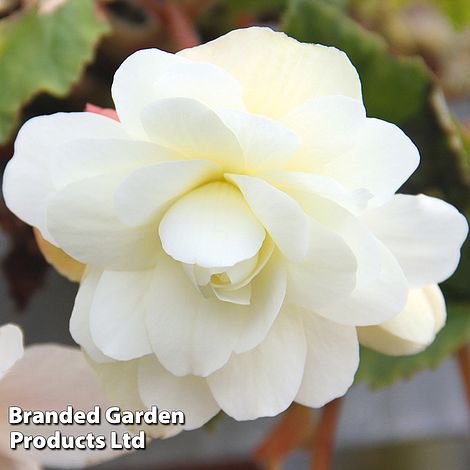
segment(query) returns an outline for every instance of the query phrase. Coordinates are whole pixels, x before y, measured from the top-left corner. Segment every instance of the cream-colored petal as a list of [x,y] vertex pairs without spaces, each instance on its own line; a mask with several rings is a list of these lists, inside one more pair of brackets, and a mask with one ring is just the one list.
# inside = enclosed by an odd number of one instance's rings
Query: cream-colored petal
[[309,311],[301,310],[307,345],[307,356],[303,380],[295,401],[306,406],[315,407],[320,407],[332,400],[345,394],[353,382],[355,373],[359,364],[359,343],[357,337],[356,330],[353,326],[341,325],[320,317]]
[[314,44],[304,44],[279,32],[275,32],[269,28],[253,27],[233,31],[215,40],[203,45],[181,51],[176,55],[199,61],[213,63],[225,69],[241,83],[245,103],[249,111],[275,118],[281,117],[308,100],[319,96],[344,95],[361,100],[361,86],[357,72],[345,54],[337,49]]
[[436,334],[444,326],[446,314],[442,294],[436,284],[424,288],[410,289],[405,307],[397,316],[378,326],[362,327],[357,330],[361,344],[388,355],[405,355],[418,353],[431,344]]
[[189,375],[182,377],[177,377],[166,370],[154,356],[148,356],[139,360],[138,375],[138,383],[140,396],[147,407],[157,405],[160,410],[181,410],[185,415],[185,423],[182,427],[187,430],[195,429],[202,426],[219,412],[220,408],[214,399],[205,379],[200,377]]
[[173,204],[164,215],[159,226],[159,233],[163,248],[172,258],[187,264],[196,264],[200,266],[209,268],[218,266],[223,267],[232,266],[239,262],[255,256],[261,247],[266,235],[263,226],[258,222],[238,189],[231,184],[220,182],[215,182],[203,186],[188,193]]
[[448,278],[455,270],[460,258],[460,249],[468,234],[468,224],[464,216],[455,208],[449,204],[439,199],[423,195],[416,196],[401,194],[397,194],[384,205],[366,212],[362,217],[363,221],[390,250],[398,260],[408,280],[413,287],[421,287],[431,283],[441,282]]
[[301,139],[301,145],[295,157],[290,163],[289,167],[298,171],[310,171],[314,172],[326,163],[333,160],[349,150],[357,143],[361,128],[366,123],[366,113],[362,101],[345,96],[325,96],[308,101],[294,110],[282,119],[282,123],[294,131]]
[[309,310],[315,310],[333,304],[342,299],[346,298],[354,289],[356,285],[357,262],[353,252],[344,240],[332,230],[320,224],[312,218],[309,220],[310,226],[310,240],[309,249],[304,259],[299,263],[288,263],[288,301]]
[[265,340],[253,350],[240,354],[234,354],[223,367],[209,376],[207,380],[214,397],[224,412],[238,420],[246,420],[266,416],[274,416],[285,410],[293,401],[298,391],[303,375],[307,349],[301,318],[297,315],[284,313],[277,318]]
[[[94,370],[100,383],[113,405],[125,410],[140,411],[148,408],[143,402],[139,390],[138,375],[140,359],[128,361],[116,361],[105,363],[97,363],[89,360],[89,364]],[[176,435],[183,430],[183,426],[173,425],[152,425],[142,424],[138,425],[130,426],[130,430],[136,432],[144,429],[147,436],[155,438],[168,438]]]
[[271,184],[293,196],[297,196],[300,201],[305,198],[302,196],[311,194],[315,196],[319,196],[329,199],[350,211],[354,213],[360,213],[367,207],[368,201],[372,198],[372,194],[366,189],[349,190],[332,178],[326,176],[308,172],[274,171],[269,171],[261,174],[260,176]]
[[180,160],[164,162],[140,168],[131,173],[120,185],[116,191],[115,197],[116,211],[119,217],[126,225],[137,226],[148,222],[156,216],[178,196],[183,194],[200,185],[214,179],[221,170],[218,166],[210,161],[200,160]]
[[151,285],[153,278],[153,270],[129,271],[103,271],[95,290],[91,307],[89,325],[91,336],[96,345],[106,356],[119,360],[129,360],[143,356],[152,352],[145,325],[146,316],[151,313],[151,305],[149,301]]
[[361,126],[356,145],[339,157],[324,165],[321,169],[321,174],[331,177],[350,189],[358,189],[365,188],[375,196],[375,204],[380,204],[389,199],[403,184],[408,179],[418,166],[420,158],[418,149],[402,130],[393,124],[377,119],[368,118],[365,124]]
[[49,175],[50,161],[54,153],[54,148],[64,143],[73,141],[78,138],[93,139],[129,139],[119,122],[93,113],[58,113],[52,115],[36,117],[26,122],[20,130],[15,142],[14,156],[9,161],[4,172],[2,191],[7,207],[20,218],[29,224],[38,228],[46,239],[53,243],[53,239],[47,230],[45,209],[48,197],[54,192],[54,186]]
[[250,305],[238,305],[213,298],[205,298],[189,279],[181,265],[164,254],[157,262],[155,280],[151,290],[153,298],[151,313],[147,315],[147,327],[153,349],[163,366],[177,376],[190,375],[206,376],[224,365],[233,351],[244,351],[253,348],[265,338],[282,305],[286,289],[286,275],[284,267],[276,258],[272,258],[262,271],[251,283],[252,293]]
[[69,255],[83,263],[111,270],[134,270],[150,268],[154,265],[158,248],[158,239],[155,226],[141,226],[137,228],[128,227],[118,219],[114,205],[114,196],[116,189],[123,178],[122,175],[106,175],[86,179],[71,184],[55,194],[48,202],[47,213],[47,226],[59,246]]
[[278,168],[284,168],[292,158],[299,145],[299,139],[297,135],[279,122],[261,115],[257,115],[237,110],[218,108],[217,113],[227,126],[236,136],[243,151],[246,171],[251,174],[264,170],[272,170]]
[[224,123],[215,111],[198,101],[187,98],[168,98],[154,102],[142,110],[141,114],[143,125],[150,139],[157,143],[180,153],[182,158],[193,159],[210,160],[217,163],[223,167],[225,171],[234,171],[245,167],[243,152],[236,136]]
[[252,288],[250,284],[249,284],[236,290],[227,290],[220,288],[213,287],[213,291],[217,298],[222,301],[229,302],[240,305],[249,305],[251,301]]
[[260,178],[235,174],[225,174],[226,179],[236,184],[242,193],[248,204],[266,229],[270,236],[285,256],[294,261],[300,261],[305,257],[309,244],[309,227],[308,218],[298,203],[287,194],[272,186]]
[[382,323],[391,318],[401,311],[405,304],[409,285],[398,262],[390,252],[367,228],[359,219],[331,200],[309,193],[295,194],[304,210],[313,218],[326,227],[331,229],[341,236],[354,253],[357,261],[356,288],[345,299],[339,299],[333,304],[318,308],[316,312],[326,318],[336,322],[348,325],[368,325]]
[[70,332],[76,343],[80,345],[90,358],[97,362],[107,362],[112,359],[106,357],[96,345],[92,338],[90,330],[90,313],[94,295],[100,278],[102,274],[101,270],[88,266],[82,279],[80,285],[74,304],[69,324]]
[[138,51],[130,56],[124,61],[116,72],[112,87],[112,93],[119,118],[127,129],[137,137],[145,137],[145,132],[142,125],[140,112],[149,104],[159,99],[177,97],[192,98],[212,107],[217,106],[231,107],[243,109],[240,84],[224,70],[212,64],[202,64],[187,60],[179,56],[156,49],[147,49]]
[[178,158],[180,156],[173,151],[150,142],[136,141],[120,139],[82,139],[67,142],[54,148],[52,152],[50,166],[50,176],[57,191],[70,184],[88,178],[118,172],[128,173],[140,167]]

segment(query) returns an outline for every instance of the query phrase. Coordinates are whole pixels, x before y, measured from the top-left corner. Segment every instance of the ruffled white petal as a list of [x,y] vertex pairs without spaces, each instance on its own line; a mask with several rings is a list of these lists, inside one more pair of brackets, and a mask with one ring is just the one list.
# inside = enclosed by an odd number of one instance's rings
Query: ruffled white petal
[[410,176],[419,164],[419,153],[417,148],[401,129],[390,123],[376,119],[368,118],[365,124],[361,126],[356,145],[346,153],[323,166],[320,173],[331,177],[350,189],[357,189],[364,188],[370,191],[375,197],[375,204],[385,201],[393,195]]
[[157,405],[160,410],[181,410],[185,415],[185,423],[183,428],[187,430],[195,429],[202,426],[220,411],[220,407],[214,399],[205,378],[189,375],[182,377],[177,377],[166,370],[157,360],[154,356],[149,356],[139,360],[138,377],[138,383],[140,396],[147,407]]
[[[140,359],[128,361],[116,361],[105,363],[96,363],[89,360],[89,363],[96,373],[100,383],[113,405],[118,406],[124,410],[145,410],[147,407],[143,402],[139,392],[138,375]],[[149,425],[143,424],[129,427],[131,431],[135,431],[144,430],[147,436],[158,438],[166,438],[174,436],[183,430],[183,426],[175,425]]]
[[156,49],[145,49],[136,52],[127,58],[120,66],[115,73],[111,90],[116,110],[120,120],[128,130],[138,137],[145,137],[145,133],[143,129],[140,117],[141,109],[156,99],[153,95],[155,81],[162,75],[167,72],[171,65],[182,62],[181,58],[177,57],[173,54]]
[[363,211],[367,206],[368,202],[372,197],[371,193],[365,189],[349,190],[330,177],[313,173],[303,172],[279,171],[269,171],[261,175],[266,181],[289,194],[297,195],[300,201],[305,198],[304,194],[310,194],[329,199],[333,201],[354,213]]
[[307,254],[301,263],[290,263],[288,269],[288,298],[290,302],[310,310],[314,310],[332,304],[348,296],[356,286],[357,261],[351,249],[342,238],[333,231],[320,224],[312,218],[309,220],[310,226],[310,245]]
[[415,196],[397,194],[387,203],[364,214],[363,220],[376,235],[387,246],[397,259],[412,286],[419,287],[432,283],[442,282],[454,272],[460,259],[460,249],[468,233],[468,224],[464,216],[457,211],[453,206],[439,199],[423,195]]
[[152,352],[145,324],[145,317],[151,313],[151,305],[149,301],[151,285],[153,278],[153,270],[124,272],[104,271],[99,280],[94,293],[90,314],[90,330],[93,341],[96,345],[106,356],[119,360],[129,360],[143,356]]
[[56,190],[61,189],[71,183],[92,177],[120,172],[127,174],[140,167],[154,164],[162,161],[175,159],[178,155],[166,148],[161,147],[153,143],[139,141],[111,139],[85,139],[79,138],[55,147],[52,151],[50,166],[50,174]]
[[387,248],[373,235],[361,221],[342,207],[328,199],[309,193],[296,193],[296,197],[301,203],[305,211],[318,222],[334,231],[341,236],[354,253],[357,261],[356,287],[347,298],[339,300],[333,304],[318,308],[315,312],[331,320],[345,325],[366,325],[382,323],[399,313],[405,304],[409,285],[397,261]]
[[218,109],[217,112],[227,126],[236,135],[244,155],[245,165],[245,170],[251,173],[266,170],[271,170],[285,167],[292,158],[299,145],[299,139],[297,135],[279,122],[263,116],[232,109]]
[[210,108],[195,100],[184,98],[169,98],[156,101],[143,109],[141,114],[143,125],[150,139],[157,143],[180,153],[182,158],[193,159],[205,159],[213,161],[219,164],[227,171],[236,171],[240,168],[244,168],[244,161],[243,152],[236,136],[224,123],[220,117]]
[[401,355],[414,354],[423,350],[432,343],[436,334],[444,325],[446,316],[445,304],[439,288],[435,285],[410,290],[405,308],[395,317],[380,325],[376,326],[357,328],[361,344],[388,355]]
[[196,264],[200,266],[209,268],[218,266],[223,267],[232,266],[239,262],[254,257],[259,250],[266,236],[263,226],[258,222],[238,189],[229,183],[215,182],[203,186],[192,191],[175,202],[166,212],[159,225],[159,233],[164,251],[175,259],[187,264]]
[[153,349],[162,365],[177,376],[189,375],[207,376],[225,364],[234,350],[244,350],[254,347],[263,340],[283,303],[286,286],[285,272],[279,263],[272,263],[263,270],[252,283],[252,295],[250,305],[238,305],[213,298],[205,298],[189,279],[180,264],[163,255],[157,262],[155,281],[151,290],[153,298],[151,314],[147,315],[147,327]]
[[269,28],[253,27],[236,30],[203,45],[181,51],[176,55],[199,61],[213,63],[226,70],[241,83],[244,101],[249,111],[277,118],[286,114],[301,104],[315,97],[333,95],[344,95],[361,100],[361,87],[359,78],[355,69],[345,54],[337,49],[314,44],[304,44],[279,32],[275,32]]
[[90,315],[94,294],[102,273],[99,269],[88,267],[83,276],[80,285],[74,304],[69,326],[71,334],[76,343],[82,347],[90,358],[97,362],[106,362],[112,360],[103,354],[93,341],[90,330]]
[[345,325],[372,325],[383,323],[397,314],[403,309],[407,299],[408,284],[398,263],[391,253],[383,246],[379,244],[379,276],[367,283],[360,283],[349,296],[344,299],[316,310],[316,312],[326,318]]
[[362,101],[344,96],[325,96],[308,101],[294,110],[282,119],[283,123],[297,134],[302,140],[302,144],[295,158],[290,164],[290,168],[299,171],[316,171],[323,165],[335,159],[351,149],[356,143],[361,130],[366,121],[366,114]]
[[196,62],[185,60],[178,56],[174,56],[179,63],[174,64],[163,74],[158,77],[153,85],[150,95],[155,99],[178,97],[190,98],[199,101],[212,108],[224,107],[230,109],[245,109],[242,97],[242,90],[239,82],[223,69],[213,64]]
[[234,354],[225,366],[209,376],[207,380],[214,397],[224,412],[238,420],[247,420],[265,416],[274,416],[283,411],[292,403],[298,391],[303,376],[307,350],[307,345],[300,315],[282,313],[277,319],[265,340],[253,350],[240,354]]
[[242,108],[241,92],[239,83],[225,71],[211,64],[203,64],[195,63],[173,54],[156,49],[147,49],[138,51],[130,56],[121,64],[114,77],[112,88],[112,94],[118,115],[125,127],[137,137],[145,137],[145,132],[142,125],[140,113],[144,107],[158,99],[176,97],[184,97],[196,99],[210,106],[213,105]]
[[97,139],[124,139],[128,138],[120,124],[113,120],[93,113],[59,113],[48,116],[35,117],[23,125],[18,134],[15,144],[14,156],[8,163],[4,173],[2,190],[7,207],[25,222],[38,228],[47,240],[53,242],[46,226],[45,208],[47,197],[55,190],[49,175],[49,167],[54,147],[78,138]]
[[260,178],[234,174],[226,174],[226,178],[238,186],[250,207],[264,226],[271,237],[285,256],[293,261],[300,261],[305,257],[309,244],[309,223],[306,215],[298,203],[288,195]]
[[307,356],[304,374],[300,388],[295,401],[306,406],[315,407],[320,407],[333,399],[344,395],[353,382],[355,373],[359,364],[359,345],[355,328],[351,326],[341,325],[320,317],[309,311],[303,310],[302,315],[303,323],[307,344]]
[[69,185],[57,193],[50,199],[47,209],[47,225],[57,244],[61,248],[69,255],[83,263],[111,270],[127,270],[144,269],[154,265],[158,246],[158,239],[155,228],[151,226],[145,226],[133,228],[124,225],[117,217],[114,206],[114,194],[123,175],[105,175],[86,179]]
[[115,196],[116,211],[121,220],[127,225],[135,226],[147,223],[163,210],[174,198],[187,192],[204,183],[214,179],[221,170],[215,163],[203,160],[180,160],[178,161],[170,161],[137,169],[128,176],[117,189]]

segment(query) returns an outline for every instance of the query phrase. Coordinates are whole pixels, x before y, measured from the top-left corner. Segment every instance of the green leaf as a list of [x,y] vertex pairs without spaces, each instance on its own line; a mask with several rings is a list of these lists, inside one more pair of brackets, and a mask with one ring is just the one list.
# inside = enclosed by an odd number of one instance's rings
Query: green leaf
[[347,17],[343,11],[332,4],[323,0],[291,0],[283,24],[283,31],[303,42],[310,42],[333,46],[345,51],[358,70],[362,81],[364,100],[370,115],[398,123],[406,121],[417,113],[428,92],[430,85],[429,73],[422,59],[396,57],[389,54],[384,39],[377,34],[367,31],[351,19]]
[[448,357],[453,354],[466,343],[470,334],[470,304],[453,304],[448,307],[448,318],[446,326],[438,335],[434,343],[421,353],[410,356],[393,357],[384,355],[361,346],[361,355],[360,366],[356,376],[356,381],[364,380],[374,389],[389,386],[399,379],[409,379],[423,368],[436,368]]
[[85,64],[91,60],[98,40],[108,29],[107,23],[97,17],[93,0],[68,0],[65,4],[49,14],[40,15],[33,9],[21,15],[7,18],[0,22],[0,73],[2,90],[0,94],[0,143],[7,141],[16,126],[21,108],[37,93],[44,92],[63,97],[79,77]]

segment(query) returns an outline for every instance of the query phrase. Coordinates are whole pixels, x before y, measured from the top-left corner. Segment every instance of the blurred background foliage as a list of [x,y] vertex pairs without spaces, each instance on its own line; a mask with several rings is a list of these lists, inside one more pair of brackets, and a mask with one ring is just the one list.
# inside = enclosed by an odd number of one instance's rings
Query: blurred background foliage
[[[105,107],[113,107],[110,90],[113,73],[124,58],[137,49],[152,47],[173,51],[215,38],[234,28],[265,25],[281,30],[301,41],[314,42],[335,46],[346,52],[358,70],[362,81],[364,98],[369,115],[391,121],[401,126],[421,150],[422,165],[401,191],[411,193],[423,192],[444,198],[470,216],[470,0],[131,0],[0,0],[0,160],[2,169],[12,154],[14,137],[21,123],[32,116],[62,111],[82,111],[87,101]],[[470,339],[470,244],[467,240],[459,270],[443,287],[448,303],[448,323],[433,345],[421,354],[400,358],[388,357],[363,348],[357,380],[366,380],[372,387],[388,386],[399,378],[409,377],[422,368],[435,367]],[[0,225],[12,243],[2,262],[11,295],[19,308],[24,307],[36,290],[40,289],[47,265],[38,251],[31,230],[12,216],[2,204],[0,208]]]

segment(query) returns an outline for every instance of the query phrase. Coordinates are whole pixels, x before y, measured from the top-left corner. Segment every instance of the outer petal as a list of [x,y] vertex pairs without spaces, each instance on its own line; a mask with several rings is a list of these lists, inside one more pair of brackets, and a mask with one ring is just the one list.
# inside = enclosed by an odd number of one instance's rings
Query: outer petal
[[237,185],[251,208],[268,232],[281,251],[290,259],[294,261],[301,261],[306,254],[309,244],[309,227],[308,218],[298,203],[285,193],[272,186],[261,179],[254,177],[232,174],[227,174],[226,178]]
[[176,197],[214,178],[221,169],[212,162],[201,160],[182,160],[165,162],[156,165],[148,166],[138,169],[128,176],[117,189],[115,197],[116,210],[121,220],[128,225],[133,226],[145,224]]
[[159,100],[144,108],[141,114],[143,125],[150,139],[159,144],[179,152],[184,158],[212,160],[230,171],[244,166],[243,152],[235,135],[223,122],[221,118],[210,108],[195,100],[184,98],[170,98]]
[[155,81],[162,75],[167,72],[172,65],[184,62],[173,54],[155,49],[145,49],[136,52],[130,56],[123,62],[115,73],[112,88],[112,96],[115,104],[116,110],[120,120],[130,132],[139,137],[144,137],[145,135],[140,119],[140,113],[143,108],[156,99],[154,87]]
[[204,45],[182,51],[177,54],[198,61],[213,63],[225,69],[241,83],[246,106],[252,112],[278,118],[286,114],[299,105],[314,97],[330,95],[346,95],[357,99],[361,99],[361,88],[359,79],[356,71],[345,54],[334,48],[310,44],[303,44],[281,33],[275,32],[268,28],[253,27],[246,29],[236,30]]
[[412,142],[397,126],[381,120],[368,118],[357,138],[357,144],[348,152],[328,163],[321,169],[321,173],[331,177],[350,189],[367,188],[376,198],[376,204],[386,200],[393,195],[396,191],[410,176],[419,164],[419,151]]
[[[96,363],[90,360],[89,363],[97,375],[99,381],[108,396],[112,401],[113,405],[119,406],[121,409],[134,410],[144,410],[148,407],[143,403],[139,391],[138,376],[139,360],[133,360],[131,361],[117,361],[105,363]],[[161,425],[144,425],[136,425],[130,428],[133,431],[144,430],[148,436],[156,438],[166,438],[174,436],[183,430],[183,426]]]
[[19,217],[29,224],[39,228],[43,236],[49,241],[53,241],[47,230],[45,220],[45,203],[47,198],[54,190],[49,174],[49,162],[54,147],[78,138],[99,139],[127,139],[126,135],[120,124],[113,120],[93,113],[59,113],[52,115],[33,118],[23,125],[16,139],[14,156],[9,162],[5,170],[3,180],[3,193],[7,207]]
[[261,176],[270,183],[289,194],[303,193],[318,196],[329,199],[349,210],[354,213],[363,211],[367,206],[368,202],[372,196],[366,189],[349,190],[330,177],[313,173],[284,171],[270,171],[262,174]]
[[[68,404],[79,410],[90,411],[97,405],[105,410],[109,405],[92,371],[85,361],[81,352],[74,348],[52,345],[37,345],[26,348],[24,356],[2,380],[1,385],[2,390],[0,407],[1,411],[0,421],[6,424],[8,408],[12,403],[26,410],[64,410]],[[37,461],[45,465],[63,468],[79,468],[119,456],[115,450],[94,451],[90,450],[65,451],[49,450],[25,450],[18,449],[13,455]],[[100,426],[92,425],[87,426],[79,425],[52,426],[28,425],[9,425],[7,431],[20,431],[26,434],[41,435],[52,435],[56,429],[67,435],[85,435],[90,432],[96,435],[105,435],[109,439],[110,431],[127,432],[124,426],[109,425],[104,422]]]
[[253,350],[240,354],[234,354],[225,366],[214,373],[207,378],[212,393],[224,412],[238,420],[244,420],[253,419],[264,416],[274,416],[285,410],[293,401],[298,391],[304,370],[307,347],[300,316],[293,314],[281,314],[277,319],[265,340]]
[[297,108],[283,118],[282,122],[288,127],[295,131],[302,139],[302,144],[295,159],[291,162],[290,167],[298,171],[316,171],[323,165],[340,156],[356,144],[361,128],[366,122],[366,113],[362,101],[343,96],[326,96],[311,100]]
[[408,280],[412,286],[418,287],[431,283],[441,282],[448,278],[455,270],[458,264],[460,256],[460,249],[468,233],[468,225],[465,217],[452,206],[441,200],[423,195],[415,196],[399,194],[384,205],[368,212],[363,216],[363,220],[376,235],[391,251],[399,262]]
[[6,373],[23,355],[23,336],[20,328],[13,324],[8,324],[0,327],[0,380]]
[[333,304],[317,309],[316,313],[336,322],[348,325],[374,325],[387,320],[402,310],[406,302],[407,290],[407,283],[402,271],[396,260],[386,248],[379,245],[379,258],[380,268],[379,277],[368,283],[361,283],[348,297]]
[[109,175],[90,178],[69,185],[55,195],[48,204],[47,213],[48,228],[57,242],[57,245],[74,258],[84,263],[108,269],[119,270],[145,269],[154,265],[158,244],[158,239],[153,226],[143,226],[136,228],[127,227],[117,217],[114,207],[114,194],[117,186],[122,179],[122,175]]
[[342,238],[333,231],[323,226],[314,220],[310,218],[310,246],[305,259],[299,264],[290,263],[288,270],[288,301],[307,309],[314,310],[336,302],[348,296],[355,289],[357,265],[356,259],[352,251]]
[[183,377],[177,377],[166,370],[153,355],[139,360],[138,377],[139,391],[143,401],[147,407],[155,405],[164,410],[180,410],[184,412],[186,420],[184,428],[188,430],[199,428],[219,412],[220,408],[213,397],[205,379],[200,377],[188,375]]
[[194,190],[181,198],[170,207],[162,218],[159,227],[159,233],[163,248],[172,258],[187,264],[196,264],[206,268],[232,266],[239,262],[255,256],[261,247],[266,235],[264,228],[257,220],[238,189],[229,183],[214,182]]
[[235,79],[222,69],[210,64],[200,64],[189,61],[181,57],[156,49],[146,49],[134,53],[123,62],[115,74],[112,89],[112,93],[118,115],[123,124],[136,136],[145,136],[140,117],[140,112],[144,107],[158,99],[174,97],[184,97],[196,99],[211,106],[243,107],[240,86]]
[[353,382],[355,373],[359,364],[359,345],[355,328],[351,326],[346,326],[335,323],[320,317],[311,312],[303,310],[302,315],[308,348],[304,374],[301,386],[297,395],[295,401],[309,407],[320,407],[335,398],[344,395]]
[[344,239],[356,256],[357,262],[356,288],[348,297],[332,304],[316,309],[317,313],[333,321],[348,325],[368,325],[382,323],[399,313],[404,307],[409,286],[397,261],[386,247],[373,235],[361,221],[344,209],[330,200],[307,193],[299,193],[295,196],[301,203],[306,212],[323,225],[331,229]]
[[410,290],[405,308],[397,316],[378,326],[358,328],[358,333],[361,344],[388,355],[394,355],[414,354],[423,350],[432,343],[437,332],[444,326],[446,314],[444,299],[439,289],[435,284],[424,288]]
[[188,278],[180,265],[164,255],[158,260],[154,285],[151,290],[153,296],[152,313],[147,316],[147,326],[153,349],[162,364],[175,375],[182,376],[187,374],[206,376],[225,364],[234,349],[243,350],[253,348],[263,340],[280,309],[285,296],[286,282],[285,274],[278,262],[274,263],[269,270],[267,266],[252,282],[252,291],[251,304],[246,306],[223,302],[214,298],[204,298]]
[[108,139],[104,138],[99,140],[95,139],[77,139],[55,147],[52,152],[50,164],[50,175],[56,189],[61,189],[71,183],[96,176],[118,172],[128,173],[140,167],[178,158],[180,156],[170,150],[149,142],[135,141],[120,139]]
[[146,315],[151,313],[149,302],[151,284],[153,277],[153,270],[125,272],[105,271],[100,277],[94,293],[90,314],[90,330],[93,341],[96,345],[106,356],[120,360],[129,360],[143,356],[152,352],[146,329],[145,322]]
[[91,336],[90,327],[90,313],[94,295],[103,271],[95,268],[88,267],[82,279],[75,301],[70,321],[70,332],[73,338],[86,352],[89,357],[98,362],[106,362],[112,359],[107,357],[98,349]]

